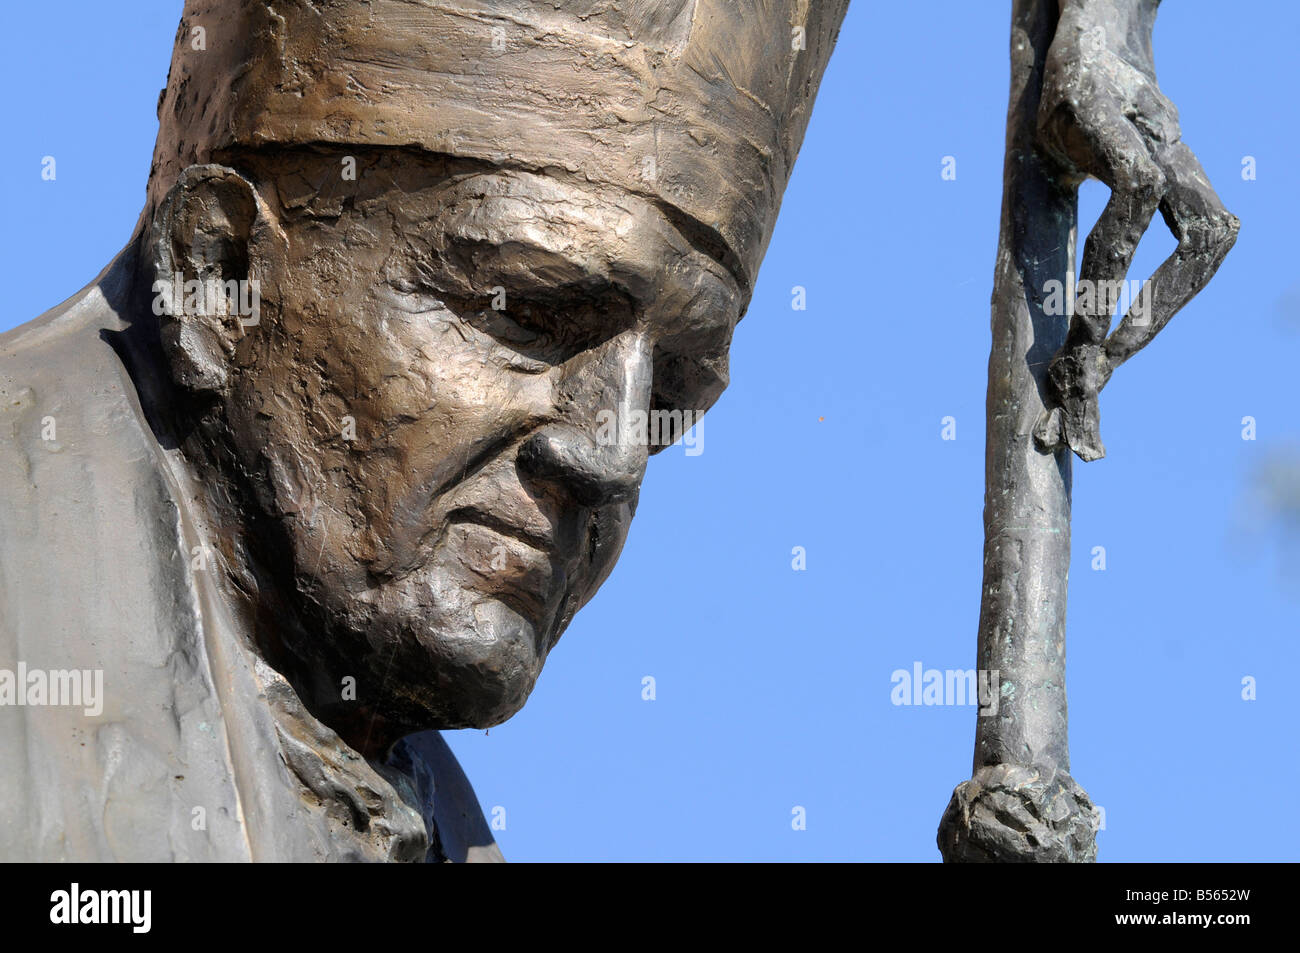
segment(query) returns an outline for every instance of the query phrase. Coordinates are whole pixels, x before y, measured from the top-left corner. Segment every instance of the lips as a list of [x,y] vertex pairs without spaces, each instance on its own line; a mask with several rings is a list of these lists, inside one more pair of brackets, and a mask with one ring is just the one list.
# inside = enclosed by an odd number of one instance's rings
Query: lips
[[554,555],[555,541],[548,527],[547,532],[540,532],[505,518],[498,514],[473,506],[459,507],[449,513],[447,519],[448,526],[460,523],[471,523],[485,527],[501,535],[512,538],[539,551],[548,556]]
[[553,557],[554,544],[550,538],[489,513],[478,510],[458,510],[449,515],[444,541],[456,555],[454,571],[468,588],[498,600],[533,625],[540,639],[548,628],[557,596],[563,594],[567,578],[559,560]]

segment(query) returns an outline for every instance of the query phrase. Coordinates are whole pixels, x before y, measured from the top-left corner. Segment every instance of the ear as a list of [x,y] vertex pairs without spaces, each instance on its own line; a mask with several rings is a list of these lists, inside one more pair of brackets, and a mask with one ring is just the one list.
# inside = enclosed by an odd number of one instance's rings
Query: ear
[[250,248],[269,218],[252,185],[234,170],[220,165],[195,165],[184,170],[155,215],[151,234],[154,271],[154,313],[159,316],[161,344],[176,382],[197,392],[221,393],[226,390],[235,347],[247,328],[259,322],[260,286],[250,275]]

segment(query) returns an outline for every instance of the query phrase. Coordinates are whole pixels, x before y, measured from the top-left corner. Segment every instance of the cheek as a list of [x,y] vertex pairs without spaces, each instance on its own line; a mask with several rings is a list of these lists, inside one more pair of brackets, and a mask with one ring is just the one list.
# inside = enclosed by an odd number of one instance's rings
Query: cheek
[[491,358],[491,347],[459,328],[453,316],[414,316],[377,309],[360,319],[339,317],[340,334],[333,336],[328,353],[319,356],[328,377],[353,383],[351,397],[344,386],[335,388],[357,420],[357,439],[353,450],[381,454],[395,465],[424,471],[441,460],[464,459],[548,413],[552,400],[550,379],[542,375],[525,375],[498,366]]
[[449,486],[489,448],[504,449],[553,411],[553,385],[546,374],[530,375],[498,366],[492,359],[492,347],[458,325],[452,315],[412,315],[369,303],[355,311],[342,306],[343,299],[310,298],[292,309],[301,317],[296,335],[283,335],[246,378],[252,398],[245,405],[263,412],[250,421],[261,434],[251,444],[272,464],[280,512],[315,512],[321,505],[352,528],[329,536],[362,561],[399,559],[422,536],[433,490]]

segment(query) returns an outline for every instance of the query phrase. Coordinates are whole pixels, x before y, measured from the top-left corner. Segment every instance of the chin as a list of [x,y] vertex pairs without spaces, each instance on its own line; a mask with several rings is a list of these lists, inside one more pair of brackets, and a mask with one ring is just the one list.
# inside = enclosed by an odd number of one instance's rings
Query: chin
[[[528,617],[516,606],[496,595],[448,580],[442,572],[419,572],[356,596],[327,601],[321,626],[307,643],[294,647],[313,710],[346,740],[362,750],[423,730],[493,727],[509,719],[525,705],[544,663],[553,627]],[[355,699],[340,698],[339,686],[347,675],[355,676]]]
[[436,711],[439,728],[486,728],[502,723],[518,712],[529,698],[546,658],[539,648],[546,643],[536,625],[505,602],[489,597],[474,605],[471,616],[449,626],[445,617],[435,625],[422,624],[416,640],[429,665],[430,681],[422,681],[420,688],[431,711]]

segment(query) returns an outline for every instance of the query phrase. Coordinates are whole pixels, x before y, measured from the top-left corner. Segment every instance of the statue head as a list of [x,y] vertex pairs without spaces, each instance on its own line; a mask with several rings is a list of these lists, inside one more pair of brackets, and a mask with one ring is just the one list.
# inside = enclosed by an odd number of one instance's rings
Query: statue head
[[[623,13],[594,2],[233,2],[188,1],[160,114],[144,239],[165,365],[194,421],[187,454],[212,470],[214,500],[231,529],[224,557],[256,564],[245,581],[257,594],[258,643],[323,718],[353,742],[357,724],[383,721],[385,736],[423,729],[494,725],[519,710],[563,629],[609,574],[625,541],[649,455],[677,440],[725,389],[730,336],[745,307],[843,7],[790,23],[787,10],[712,0],[630,3]],[[340,700],[340,683],[354,677],[357,701]]]

